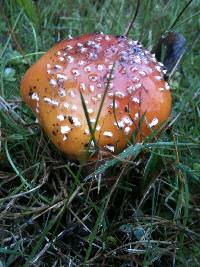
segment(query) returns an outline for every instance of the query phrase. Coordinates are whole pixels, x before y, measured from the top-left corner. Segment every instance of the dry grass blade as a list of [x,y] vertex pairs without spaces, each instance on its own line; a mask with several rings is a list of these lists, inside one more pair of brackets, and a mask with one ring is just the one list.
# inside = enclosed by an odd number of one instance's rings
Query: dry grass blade
[[124,33],[124,36],[128,37],[128,36],[130,32],[133,27],[133,25],[138,14],[140,6],[140,0],[137,0],[136,9],[133,17],[129,23],[128,27],[127,28]]
[[189,0],[188,2],[183,8],[175,19],[174,21],[169,27],[167,31],[167,32],[171,31],[176,24],[180,18],[191,4],[193,1],[194,0]]

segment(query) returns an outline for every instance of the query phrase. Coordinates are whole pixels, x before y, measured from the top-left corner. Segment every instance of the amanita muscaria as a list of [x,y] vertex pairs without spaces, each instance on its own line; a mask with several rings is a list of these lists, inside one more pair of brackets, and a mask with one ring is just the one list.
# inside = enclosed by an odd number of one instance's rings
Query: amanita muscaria
[[90,133],[80,94],[81,92],[87,106],[87,111],[89,115],[91,125],[94,126],[100,104],[107,87],[107,92],[96,128],[95,133],[95,138],[99,148],[112,153],[118,153],[124,149],[127,145],[128,141],[132,139],[133,134],[135,134],[137,142],[141,142],[168,118],[171,110],[171,98],[170,87],[163,77],[164,75],[163,64],[158,62],[155,57],[149,51],[142,48],[141,44],[136,41],[128,40],[126,37],[92,33],[64,40],[54,46],[47,52],[33,65],[27,71],[21,83],[21,92],[22,96],[25,101],[35,113],[41,125],[54,144],[62,151],[72,158],[79,159],[84,156],[87,146],[91,139]]

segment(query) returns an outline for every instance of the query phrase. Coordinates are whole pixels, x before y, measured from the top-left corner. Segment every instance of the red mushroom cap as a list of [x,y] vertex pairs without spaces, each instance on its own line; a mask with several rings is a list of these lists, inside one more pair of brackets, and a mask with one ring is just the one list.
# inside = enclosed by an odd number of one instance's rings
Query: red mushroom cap
[[142,48],[141,44],[136,41],[129,40],[125,37],[116,37],[111,35],[95,34],[86,34],[75,38],[62,41],[54,46],[37,61],[26,73],[21,83],[21,92],[22,96],[26,102],[36,114],[42,126],[54,144],[71,158],[80,159],[85,153],[86,149],[91,137],[81,99],[80,92],[84,98],[91,125],[94,125],[105,90],[107,91],[95,132],[95,139],[100,149],[106,150],[112,153],[117,153],[124,149],[135,132],[136,140],[140,142],[167,119],[171,110],[171,96],[169,84],[163,80],[163,64],[158,62],[155,57],[149,51]]

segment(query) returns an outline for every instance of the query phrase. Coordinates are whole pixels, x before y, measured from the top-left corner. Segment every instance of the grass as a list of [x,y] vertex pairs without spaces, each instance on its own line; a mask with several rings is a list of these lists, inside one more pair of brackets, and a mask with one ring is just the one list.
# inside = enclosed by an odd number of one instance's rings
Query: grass
[[153,49],[162,35],[168,31],[175,31],[183,34],[187,41],[187,47],[178,69],[171,78],[173,101],[173,108],[168,127],[159,137],[156,142],[149,141],[143,144],[130,145],[126,150],[116,157],[106,160],[95,170],[88,164],[83,165],[70,160],[53,146],[35,121],[35,117],[22,101],[19,92],[20,81],[27,68],[34,62],[57,41],[70,35],[78,35],[82,33],[98,31],[120,35],[125,32],[135,12],[136,1],[115,0],[95,1],[90,0],[80,1],[63,0],[51,1],[7,0],[1,1],[0,32],[0,183],[0,266],[151,266],[155,267],[188,266],[199,266],[200,256],[200,193],[200,82],[199,78],[200,68],[200,44],[199,40],[200,18],[199,0],[193,0],[181,14],[181,12],[189,1],[142,0],[134,26],[129,34],[129,38],[138,39],[149,49]]

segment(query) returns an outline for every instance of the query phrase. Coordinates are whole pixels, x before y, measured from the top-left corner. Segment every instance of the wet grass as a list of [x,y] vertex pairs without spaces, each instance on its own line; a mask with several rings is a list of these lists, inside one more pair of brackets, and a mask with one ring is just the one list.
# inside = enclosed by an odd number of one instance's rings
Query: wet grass
[[200,16],[199,0],[193,0],[181,15],[183,9],[189,1],[141,1],[139,12],[128,37],[140,40],[146,48],[153,49],[161,36],[168,31],[175,31],[183,34],[187,41],[187,48],[179,67],[170,80],[173,98],[173,110],[167,127],[154,143],[150,140],[142,144],[131,145],[118,156],[99,163],[96,167],[71,161],[53,146],[35,121],[35,117],[22,101],[19,92],[20,81],[27,68],[56,42],[70,35],[77,35],[88,32],[101,31],[118,35],[125,33],[136,8],[136,1],[119,1],[115,0],[97,1],[88,0],[82,1],[51,1],[7,0],[1,2],[0,33],[0,184],[0,266],[154,266],[170,267],[175,266],[198,266],[200,259],[199,247],[200,243],[200,160],[200,83],[199,79],[200,67],[200,46],[199,42]]

